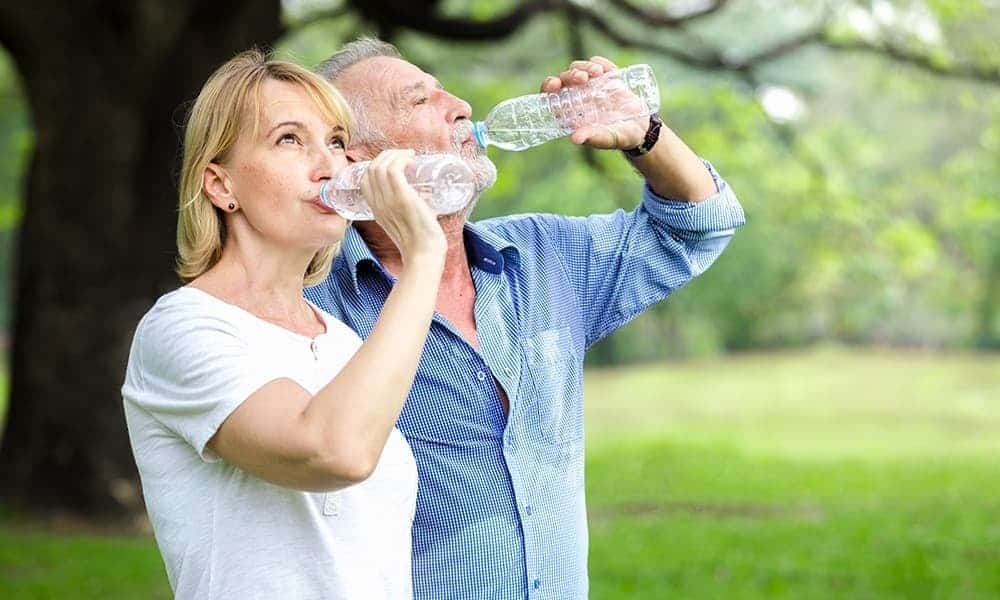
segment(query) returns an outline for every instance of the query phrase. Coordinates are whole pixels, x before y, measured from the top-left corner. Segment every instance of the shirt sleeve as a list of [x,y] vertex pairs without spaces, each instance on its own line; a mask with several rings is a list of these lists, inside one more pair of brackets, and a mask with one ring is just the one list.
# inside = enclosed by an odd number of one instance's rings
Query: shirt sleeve
[[620,210],[610,214],[570,218],[546,215],[542,223],[560,258],[577,296],[583,315],[587,347],[591,345],[705,271],[725,249],[736,229],[745,222],[743,210],[729,185],[720,178],[717,182],[718,192],[698,204],[660,198],[645,184],[641,204],[630,213]]
[[235,324],[218,317],[173,308],[164,310],[155,309],[143,319],[135,335],[123,388],[123,400],[148,413],[168,430],[183,439],[206,461],[214,461],[220,458],[206,446],[229,415],[246,399],[265,384],[279,377],[265,361],[258,358],[251,350]]

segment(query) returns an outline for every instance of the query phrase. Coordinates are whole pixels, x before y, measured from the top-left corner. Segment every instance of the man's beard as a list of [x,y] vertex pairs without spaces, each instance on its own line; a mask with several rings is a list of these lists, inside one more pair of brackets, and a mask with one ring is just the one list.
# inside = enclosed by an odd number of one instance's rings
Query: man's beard
[[472,123],[467,120],[462,120],[452,133],[452,145],[455,153],[463,159],[473,172],[477,197],[495,184],[497,177],[497,170],[495,165],[488,157],[485,150],[476,143],[467,144],[465,142],[471,139],[472,129]]

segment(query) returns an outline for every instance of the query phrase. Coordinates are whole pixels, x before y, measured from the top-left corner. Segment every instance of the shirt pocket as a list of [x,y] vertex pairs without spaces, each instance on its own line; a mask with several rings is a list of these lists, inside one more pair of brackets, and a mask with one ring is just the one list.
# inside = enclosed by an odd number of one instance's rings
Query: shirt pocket
[[530,384],[525,404],[525,423],[529,431],[538,430],[544,439],[553,444],[563,444],[579,442],[583,437],[582,363],[573,351],[572,338],[569,328],[559,327],[541,331],[523,341],[526,371]]

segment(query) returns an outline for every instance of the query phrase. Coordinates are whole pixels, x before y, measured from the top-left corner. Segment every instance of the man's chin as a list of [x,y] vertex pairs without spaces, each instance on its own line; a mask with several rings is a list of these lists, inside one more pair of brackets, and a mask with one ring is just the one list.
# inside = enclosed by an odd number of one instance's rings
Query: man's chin
[[495,165],[486,155],[481,155],[465,161],[472,171],[474,176],[474,181],[476,188],[476,198],[494,185],[497,179],[497,170]]

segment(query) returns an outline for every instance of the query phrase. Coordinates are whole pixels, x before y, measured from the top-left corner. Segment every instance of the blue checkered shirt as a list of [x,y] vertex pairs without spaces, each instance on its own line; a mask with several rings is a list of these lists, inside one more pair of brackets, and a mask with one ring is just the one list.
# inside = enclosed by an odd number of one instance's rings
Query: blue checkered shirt
[[[745,216],[726,182],[717,179],[718,193],[697,205],[664,200],[645,187],[642,204],[633,211],[583,217],[533,214],[492,219],[465,226],[465,241],[476,293],[474,310],[480,349],[470,346],[456,328],[438,314],[434,317],[413,386],[397,424],[414,451],[420,476],[413,536],[414,593],[416,599],[570,599],[587,597],[587,523],[584,487],[583,357],[587,348],[705,270],[718,257]],[[366,337],[370,334],[394,280],[351,227],[326,282],[305,291],[309,298]],[[502,409],[498,384],[509,398],[509,416]]]

